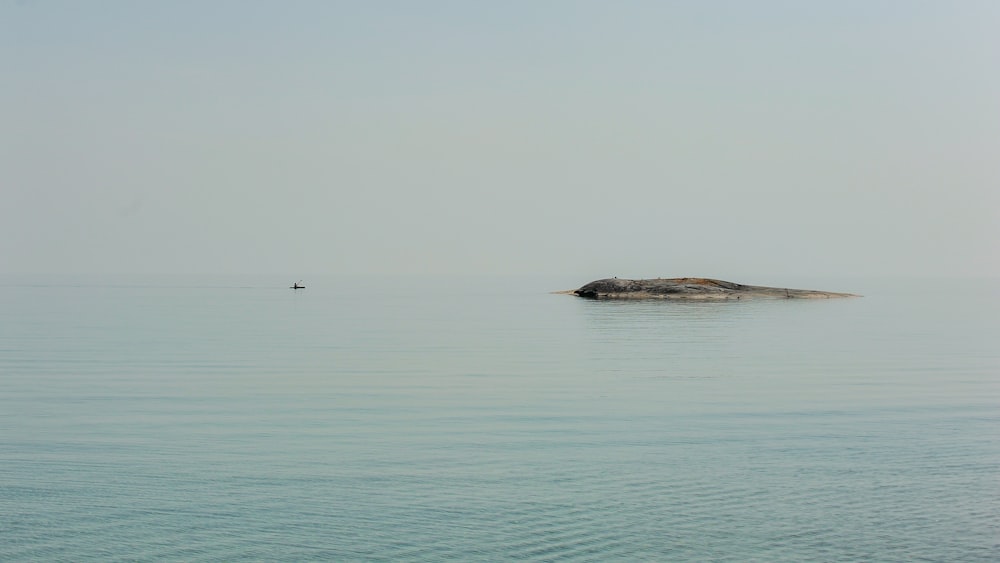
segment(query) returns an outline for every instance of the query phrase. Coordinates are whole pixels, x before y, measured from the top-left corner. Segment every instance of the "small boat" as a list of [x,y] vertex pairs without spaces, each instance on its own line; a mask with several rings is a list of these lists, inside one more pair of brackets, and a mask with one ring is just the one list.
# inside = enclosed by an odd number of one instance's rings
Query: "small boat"
[[289,287],[292,289],[304,289],[305,287],[304,285],[300,285],[301,282],[297,282],[293,284],[294,285]]

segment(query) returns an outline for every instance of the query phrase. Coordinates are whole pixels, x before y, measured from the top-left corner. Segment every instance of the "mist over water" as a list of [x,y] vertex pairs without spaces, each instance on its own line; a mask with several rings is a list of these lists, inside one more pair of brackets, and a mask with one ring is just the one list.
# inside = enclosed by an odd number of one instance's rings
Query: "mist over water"
[[268,277],[3,277],[0,287],[0,559],[21,560],[608,560],[996,560],[998,553],[1000,424],[1000,285],[994,280],[839,280],[799,286],[865,294],[861,299],[670,303],[655,301],[592,301],[547,293],[591,281],[560,278],[327,277],[306,280],[306,290],[290,291],[291,280]]

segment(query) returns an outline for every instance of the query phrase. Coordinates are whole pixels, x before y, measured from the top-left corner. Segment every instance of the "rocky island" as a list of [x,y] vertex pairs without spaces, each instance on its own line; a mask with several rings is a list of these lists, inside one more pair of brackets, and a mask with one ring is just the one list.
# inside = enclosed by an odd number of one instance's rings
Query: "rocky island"
[[859,297],[853,294],[822,291],[747,285],[707,278],[661,278],[636,280],[612,278],[593,281],[575,290],[570,290],[558,293],[574,294],[581,297],[596,299],[678,299],[734,300],[746,298],[812,299]]

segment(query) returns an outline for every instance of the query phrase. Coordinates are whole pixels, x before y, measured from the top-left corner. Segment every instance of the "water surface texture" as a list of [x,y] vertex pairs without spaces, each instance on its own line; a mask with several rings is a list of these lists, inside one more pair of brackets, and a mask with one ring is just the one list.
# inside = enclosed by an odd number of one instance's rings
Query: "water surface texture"
[[33,277],[0,276],[0,560],[118,561],[333,560],[435,561],[439,560],[992,561],[1000,559],[1000,291],[997,280],[859,280],[819,283],[818,289],[864,293],[863,299],[671,303],[594,301],[547,293],[590,281],[536,278],[335,277],[306,279],[306,290],[290,291],[291,278]]

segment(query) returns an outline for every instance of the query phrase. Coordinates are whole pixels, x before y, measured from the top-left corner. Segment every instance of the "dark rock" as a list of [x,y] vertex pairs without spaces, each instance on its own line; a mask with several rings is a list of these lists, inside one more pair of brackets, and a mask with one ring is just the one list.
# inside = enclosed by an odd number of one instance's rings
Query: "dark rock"
[[567,292],[586,298],[603,299],[702,299],[721,300],[757,297],[789,299],[794,298],[815,299],[845,297],[857,297],[857,295],[846,293],[746,285],[726,281],[703,278],[662,278],[638,280],[611,278],[591,282],[578,289]]

